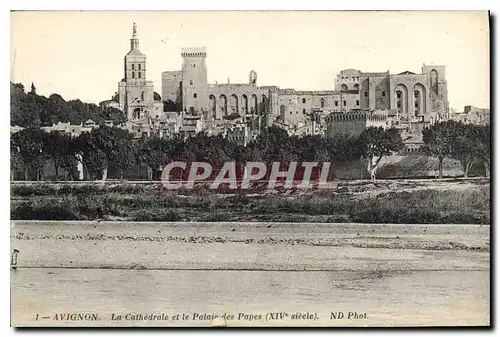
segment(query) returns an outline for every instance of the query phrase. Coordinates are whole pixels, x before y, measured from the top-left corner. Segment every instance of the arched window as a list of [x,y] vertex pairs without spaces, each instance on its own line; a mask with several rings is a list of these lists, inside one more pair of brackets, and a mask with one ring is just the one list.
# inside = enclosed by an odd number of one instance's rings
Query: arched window
[[138,74],[138,78],[141,78],[141,72],[139,70]]
[[141,112],[140,108],[136,108],[135,110],[134,108],[133,117],[135,119],[136,119],[140,118]]
[[244,114],[248,113],[248,98],[246,94],[243,94],[242,97],[242,112],[246,113]]
[[266,96],[264,95],[262,95],[261,110],[260,108],[261,112],[268,112],[268,100]]
[[135,78],[135,72],[132,72],[132,78]]
[[132,62],[132,70],[135,70],[135,66]]
[[320,105],[321,103],[321,108],[324,108],[325,104],[325,102],[324,98],[321,98]]
[[414,85],[414,114],[415,116],[424,115],[426,114],[426,90],[424,86],[420,83],[418,83]]
[[258,113],[258,100],[256,95],[254,93],[251,97],[251,114],[254,114]]
[[141,70],[141,64],[139,62],[138,66],[138,70]]
[[401,114],[406,115],[409,111],[410,106],[408,104],[408,90],[407,88],[404,84],[400,83],[395,86],[395,91],[396,97],[395,101],[397,110]]
[[232,94],[230,97],[230,103],[231,113],[234,114],[238,114],[239,112],[239,105],[238,98],[236,94]]
[[347,91],[348,89],[347,85],[346,84],[342,84],[341,89],[341,91]]
[[430,86],[431,90],[435,92],[437,95],[438,91],[438,81],[439,76],[437,71],[434,69],[432,69],[430,73]]
[[219,98],[219,99],[221,103],[221,111],[223,116],[227,116],[227,97],[223,94],[221,94]]
[[359,84],[354,84],[354,88],[355,90],[359,90]]

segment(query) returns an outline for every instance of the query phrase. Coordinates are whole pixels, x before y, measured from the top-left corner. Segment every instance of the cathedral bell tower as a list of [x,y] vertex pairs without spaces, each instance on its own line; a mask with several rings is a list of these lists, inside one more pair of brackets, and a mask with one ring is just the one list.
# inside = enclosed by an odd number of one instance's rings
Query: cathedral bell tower
[[135,23],[133,25],[133,32],[132,37],[130,41],[131,45],[130,50],[139,50],[139,41],[137,38],[137,27]]
[[119,83],[119,105],[121,110],[126,112],[128,120],[134,120],[147,118],[154,112],[154,98],[153,83],[146,80],[146,57],[139,49],[139,40],[137,34],[137,26],[134,22],[132,32],[132,36],[130,40],[130,49],[124,58],[124,78]]
[[133,27],[132,37],[130,40],[130,50],[127,54],[124,59],[124,71],[126,80],[139,80],[146,81],[146,56],[140,52],[139,47],[139,40],[137,37],[137,27],[134,22]]

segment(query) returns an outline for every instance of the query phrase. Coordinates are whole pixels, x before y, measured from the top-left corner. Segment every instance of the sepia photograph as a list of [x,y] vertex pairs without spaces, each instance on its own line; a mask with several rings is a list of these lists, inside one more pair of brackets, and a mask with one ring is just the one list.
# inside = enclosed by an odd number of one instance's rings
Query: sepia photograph
[[10,11],[10,327],[490,327],[490,251],[491,217],[490,12],[481,11]]

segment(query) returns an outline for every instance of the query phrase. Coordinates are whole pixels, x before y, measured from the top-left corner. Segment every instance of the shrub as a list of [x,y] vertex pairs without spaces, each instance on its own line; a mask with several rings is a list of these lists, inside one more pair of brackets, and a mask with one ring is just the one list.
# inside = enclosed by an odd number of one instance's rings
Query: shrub
[[168,210],[141,210],[137,212],[133,218],[134,221],[182,221],[182,216],[175,210],[170,209]]
[[81,220],[80,216],[68,208],[64,205],[47,205],[35,206],[23,204],[11,209],[11,220]]

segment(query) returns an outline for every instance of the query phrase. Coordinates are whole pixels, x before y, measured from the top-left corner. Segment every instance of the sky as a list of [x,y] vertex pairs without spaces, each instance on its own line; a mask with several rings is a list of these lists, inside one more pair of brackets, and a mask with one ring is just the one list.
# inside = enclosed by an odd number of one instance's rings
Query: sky
[[248,12],[213,12],[109,11],[64,11],[11,12],[11,81],[22,84],[28,89],[33,81],[39,94],[47,96],[57,93],[67,100],[79,98],[83,101],[97,103],[110,98],[118,90],[118,83],[123,77],[123,58],[129,50],[133,22],[137,24],[140,49],[147,57],[147,79],[154,82],[155,91],[161,94],[161,75],[163,71],[181,69],[182,59],[180,53],[181,47],[207,47],[208,82],[213,83],[247,83],[250,69],[258,73],[258,85],[274,85],[301,90],[333,90],[336,74],[343,69],[352,68],[367,72],[389,71],[396,74],[407,70],[420,74],[422,64],[445,65],[450,106],[460,112],[466,104],[489,109],[490,86],[489,22],[487,12],[430,12],[362,12],[297,11],[279,12],[262,11]]

